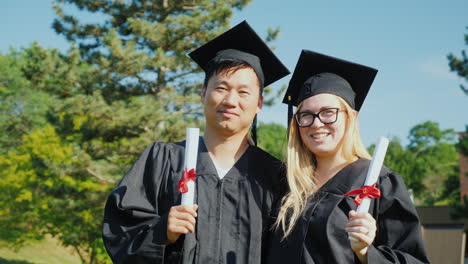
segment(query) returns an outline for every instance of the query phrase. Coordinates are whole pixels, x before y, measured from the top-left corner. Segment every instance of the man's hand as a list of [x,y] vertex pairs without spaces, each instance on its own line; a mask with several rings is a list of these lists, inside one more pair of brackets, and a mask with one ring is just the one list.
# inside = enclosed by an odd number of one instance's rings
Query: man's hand
[[166,244],[171,244],[177,241],[177,240],[181,234],[186,234],[195,232],[195,228],[197,213],[198,205],[195,205],[192,207],[185,205],[179,205],[177,206],[173,206],[170,210],[168,215],[167,234],[167,239]]

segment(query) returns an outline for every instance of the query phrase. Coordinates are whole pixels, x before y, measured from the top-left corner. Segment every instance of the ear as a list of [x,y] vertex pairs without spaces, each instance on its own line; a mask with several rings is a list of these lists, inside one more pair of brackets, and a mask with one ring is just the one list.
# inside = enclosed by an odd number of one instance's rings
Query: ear
[[206,94],[206,88],[204,85],[201,90],[201,94],[200,101],[203,105],[204,103],[204,102]]
[[261,110],[263,106],[264,100],[263,96],[261,94],[259,97],[256,113],[258,114]]

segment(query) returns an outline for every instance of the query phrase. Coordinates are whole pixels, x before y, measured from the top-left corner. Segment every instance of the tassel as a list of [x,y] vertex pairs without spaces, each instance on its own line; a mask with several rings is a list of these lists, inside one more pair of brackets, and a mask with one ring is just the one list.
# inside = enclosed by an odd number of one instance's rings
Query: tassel
[[291,96],[288,96],[288,121],[287,125],[288,129],[287,133],[288,135],[288,140],[289,138],[289,134],[291,121],[293,117],[293,106],[291,100]]
[[255,115],[252,126],[252,138],[254,142],[255,146],[257,146],[257,115]]

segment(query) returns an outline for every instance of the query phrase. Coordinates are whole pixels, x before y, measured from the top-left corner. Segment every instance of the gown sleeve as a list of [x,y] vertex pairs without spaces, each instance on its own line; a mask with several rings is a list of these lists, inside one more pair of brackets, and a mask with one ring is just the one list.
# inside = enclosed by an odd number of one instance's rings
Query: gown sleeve
[[397,174],[392,172],[380,178],[380,188],[382,195],[380,199],[376,199],[376,206],[375,208],[378,212],[372,215],[377,216],[377,233],[373,245],[370,246],[368,252],[368,263],[429,263],[422,238],[421,226],[417,214],[402,178]]
[[167,181],[171,174],[170,152],[168,146],[163,143],[154,143],[147,148],[112,192],[108,198],[105,208],[103,226],[103,240],[108,253],[114,263],[164,263],[166,247],[167,213],[172,203],[167,195]]

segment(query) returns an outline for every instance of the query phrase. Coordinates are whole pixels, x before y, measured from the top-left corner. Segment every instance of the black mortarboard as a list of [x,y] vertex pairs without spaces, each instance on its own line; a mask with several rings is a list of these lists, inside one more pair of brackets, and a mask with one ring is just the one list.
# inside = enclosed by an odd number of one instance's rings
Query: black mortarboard
[[283,102],[289,105],[288,114],[288,124],[292,117],[292,105],[296,106],[304,100],[312,96],[323,93],[330,93],[341,97],[354,109],[359,111],[377,73],[376,69],[363,65],[347,61],[307,50],[302,50],[301,54],[296,65],[293,75],[289,83]]
[[[237,59],[245,62],[252,67],[260,81],[261,89],[289,74],[290,72],[276,56],[266,44],[250,26],[245,20],[239,24],[212,40],[188,54],[206,73],[212,63],[228,60]],[[252,138],[256,144],[256,115],[252,127]]]
[[256,73],[262,84],[262,88],[269,85],[290,73],[289,71],[265,43],[250,26],[245,20],[239,24],[212,40],[190,53],[189,56],[206,72],[210,64],[214,61],[221,60],[238,59],[244,61],[252,67]]
[[290,81],[284,98],[282,103],[291,104],[296,106],[304,100],[314,95],[322,93],[331,93],[342,97],[354,109],[359,111],[377,73],[376,69],[363,65],[336,58],[307,50],[302,51]]

